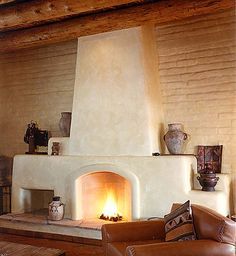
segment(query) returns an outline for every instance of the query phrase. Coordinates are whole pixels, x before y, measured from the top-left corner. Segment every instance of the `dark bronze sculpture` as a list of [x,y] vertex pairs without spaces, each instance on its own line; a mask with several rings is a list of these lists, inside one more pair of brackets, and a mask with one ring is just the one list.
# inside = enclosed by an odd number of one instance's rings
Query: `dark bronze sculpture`
[[29,144],[29,152],[26,153],[33,154],[34,154],[37,146],[47,146],[48,144],[48,138],[49,140],[48,131],[46,130],[40,130],[38,127],[36,122],[32,121],[28,124],[27,129],[24,136],[24,142],[28,144]]

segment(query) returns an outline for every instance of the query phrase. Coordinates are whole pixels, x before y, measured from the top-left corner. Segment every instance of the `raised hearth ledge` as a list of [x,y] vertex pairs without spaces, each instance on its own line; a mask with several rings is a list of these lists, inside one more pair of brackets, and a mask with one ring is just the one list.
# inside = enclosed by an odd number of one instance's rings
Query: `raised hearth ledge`
[[98,239],[99,241],[101,238],[101,226],[106,221],[98,220],[74,221],[66,219],[59,221],[53,221],[47,220],[47,216],[35,215],[29,213],[24,214],[8,214],[0,216],[0,227],[10,229],[19,230],[48,233],[49,234],[55,234],[64,235],[82,238]]
[[156,216],[161,217],[169,211],[173,202],[183,202],[190,199],[192,203],[196,203],[204,205],[217,211],[225,216],[229,214],[229,190],[227,185],[230,181],[229,175],[221,175],[215,192],[205,192],[198,190],[194,190],[193,181],[196,170],[196,157],[187,155],[183,156],[176,155],[152,157],[128,156],[53,156],[31,155],[18,155],[14,157],[13,176],[12,207],[12,213],[24,213],[24,196],[23,189],[39,189],[54,190],[54,194],[62,196],[62,200],[66,205],[66,210],[65,217],[75,220],[79,220],[81,215],[78,205],[79,200],[76,185],[76,181],[81,176],[93,172],[104,171],[108,171],[116,173],[127,179],[131,184],[132,198],[131,213],[132,219],[146,218]]
[[109,222],[104,220],[98,219],[91,219],[72,221],[74,220],[64,218],[64,219],[57,221],[53,221],[48,219],[48,216],[44,215],[40,215],[29,213],[25,213],[17,214],[7,213],[9,214],[1,215],[0,218],[2,220],[6,220],[16,222],[21,222],[34,224],[51,225],[59,226],[63,227],[73,227],[86,229],[97,230],[101,230],[102,225],[106,223],[116,223],[114,222]]

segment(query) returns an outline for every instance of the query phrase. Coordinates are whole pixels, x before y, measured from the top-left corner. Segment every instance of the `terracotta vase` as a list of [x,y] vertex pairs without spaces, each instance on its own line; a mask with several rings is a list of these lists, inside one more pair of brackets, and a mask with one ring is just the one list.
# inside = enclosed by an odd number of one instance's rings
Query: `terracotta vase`
[[168,131],[164,136],[164,140],[166,144],[167,148],[171,155],[172,154],[182,154],[184,153],[185,143],[188,137],[188,135],[182,131],[182,124],[178,123],[174,123],[172,124],[168,124]]
[[61,133],[63,137],[69,137],[70,135],[71,119],[71,112],[63,112],[62,111],[61,116],[59,123],[59,126]]
[[49,214],[48,218],[51,220],[56,221],[62,220],[64,216],[64,207],[65,205],[60,201],[60,197],[58,196],[54,196],[52,201],[53,202],[49,203]]

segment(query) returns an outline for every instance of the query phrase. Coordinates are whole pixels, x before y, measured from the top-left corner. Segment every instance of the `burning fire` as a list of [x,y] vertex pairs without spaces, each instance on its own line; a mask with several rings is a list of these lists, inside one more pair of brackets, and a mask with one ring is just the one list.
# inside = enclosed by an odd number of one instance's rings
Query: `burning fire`
[[117,205],[113,191],[110,191],[107,196],[107,198],[103,209],[103,213],[101,214],[100,219],[108,220],[113,221],[115,221],[122,220],[122,216],[118,213]]

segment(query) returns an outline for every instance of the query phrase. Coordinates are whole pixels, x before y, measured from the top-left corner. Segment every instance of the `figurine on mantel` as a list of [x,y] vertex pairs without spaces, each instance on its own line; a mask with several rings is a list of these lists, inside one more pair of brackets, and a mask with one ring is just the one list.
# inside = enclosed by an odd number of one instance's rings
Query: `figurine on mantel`
[[52,145],[52,151],[51,155],[59,155],[60,149],[60,143],[58,142],[53,142]]
[[48,144],[49,134],[48,136],[48,131],[39,129],[37,123],[33,121],[31,121],[27,126],[27,128],[24,137],[24,142],[28,144],[29,144],[29,151],[25,153],[31,154],[34,154],[37,146],[47,146]]

